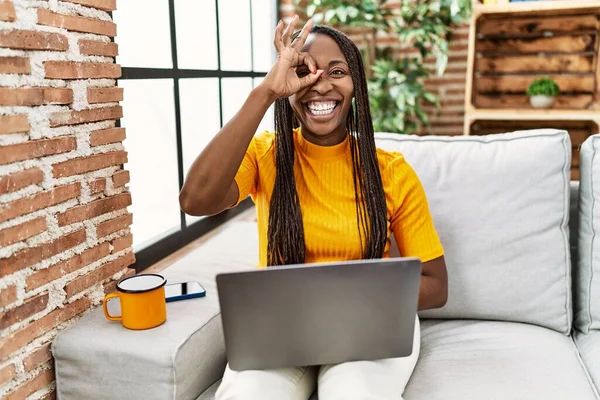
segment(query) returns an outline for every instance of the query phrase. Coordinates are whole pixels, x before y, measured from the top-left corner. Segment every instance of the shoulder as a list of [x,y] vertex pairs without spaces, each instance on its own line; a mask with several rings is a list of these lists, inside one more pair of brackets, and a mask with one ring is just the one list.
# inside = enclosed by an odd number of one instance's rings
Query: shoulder
[[379,167],[382,174],[389,172],[393,174],[398,172],[403,169],[411,169],[406,160],[401,152],[393,152],[377,148],[376,150]]
[[417,175],[413,168],[407,161],[402,153],[398,152],[392,152],[377,148],[377,155],[384,188],[398,190],[397,185],[405,187],[420,183]]
[[264,131],[255,135],[250,145],[250,150],[254,152],[258,160],[259,160],[269,153],[274,151],[275,132],[269,131]]

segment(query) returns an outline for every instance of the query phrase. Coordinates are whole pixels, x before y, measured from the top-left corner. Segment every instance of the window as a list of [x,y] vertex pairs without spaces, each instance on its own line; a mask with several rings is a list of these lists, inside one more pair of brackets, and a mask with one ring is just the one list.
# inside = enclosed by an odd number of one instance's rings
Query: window
[[[144,10],[144,18],[140,18],[140,10],[136,2],[123,2],[112,15],[119,31],[116,41],[120,46],[117,61],[124,71],[118,85],[125,88],[124,115],[120,124],[128,130],[124,145],[129,154],[126,167],[131,173],[130,189],[132,194],[134,219],[132,229],[137,260],[134,266],[139,271],[171,253],[241,211],[237,209],[227,211],[217,216],[204,218],[187,216],[179,209],[178,196],[186,174],[193,161],[217,132],[237,111],[251,90],[264,78],[274,60],[272,37],[277,20],[276,0],[204,0],[200,2],[184,0],[158,0]],[[273,112],[271,108],[260,125],[259,130],[273,129]]]

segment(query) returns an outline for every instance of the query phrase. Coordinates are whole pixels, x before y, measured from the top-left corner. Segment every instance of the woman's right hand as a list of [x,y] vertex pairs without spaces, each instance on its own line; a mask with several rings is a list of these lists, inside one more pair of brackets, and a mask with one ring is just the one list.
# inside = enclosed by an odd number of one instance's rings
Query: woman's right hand
[[[315,83],[319,78],[324,70],[317,70],[315,62],[309,54],[301,51],[313,25],[312,19],[309,19],[296,39],[292,41],[292,36],[298,17],[296,14],[284,32],[283,29],[284,24],[281,20],[277,26],[275,31],[274,44],[277,51],[277,59],[270,71],[264,79],[261,84],[269,93],[273,98],[277,99],[290,96],[302,89]],[[301,78],[296,74],[296,67],[303,64],[306,65],[310,72]]]

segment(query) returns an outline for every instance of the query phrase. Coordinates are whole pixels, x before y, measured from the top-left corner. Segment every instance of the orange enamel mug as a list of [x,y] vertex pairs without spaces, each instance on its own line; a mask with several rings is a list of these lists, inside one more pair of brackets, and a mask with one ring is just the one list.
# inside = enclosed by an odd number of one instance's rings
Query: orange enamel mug
[[[116,284],[117,292],[109,294],[104,297],[103,309],[106,319],[113,321],[121,321],[124,327],[133,330],[140,330],[153,328],[163,324],[166,320],[166,311],[165,288],[166,280],[163,276],[156,274],[141,274],[122,279]],[[113,316],[108,313],[107,302],[112,298],[119,298],[121,309],[121,316]]]

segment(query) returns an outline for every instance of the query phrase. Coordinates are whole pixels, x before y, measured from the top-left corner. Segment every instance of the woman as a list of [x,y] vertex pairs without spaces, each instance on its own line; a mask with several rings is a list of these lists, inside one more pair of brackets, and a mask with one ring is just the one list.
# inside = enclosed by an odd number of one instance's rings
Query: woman
[[[419,310],[444,306],[447,296],[447,276],[442,247],[433,225],[423,189],[415,173],[400,154],[376,149],[367,93],[366,80],[360,53],[352,41],[342,33],[328,27],[312,26],[310,19],[298,35],[291,35],[299,17],[295,16],[285,30],[282,21],[277,25],[274,42],[278,55],[276,62],[261,84],[255,88],[239,111],[221,130],[193,163],[180,194],[180,205],[190,215],[216,214],[235,205],[250,195],[256,204],[258,218],[260,266],[389,257],[390,237],[393,232],[402,255],[420,257],[423,263],[419,300]],[[410,357],[373,361],[351,362],[328,366],[236,372],[227,368],[216,399],[288,399],[307,400],[318,385],[319,400],[378,399],[385,400],[400,399],[416,363],[420,347],[420,334],[417,320],[413,353]],[[266,111],[275,101],[275,131],[253,136]]]

